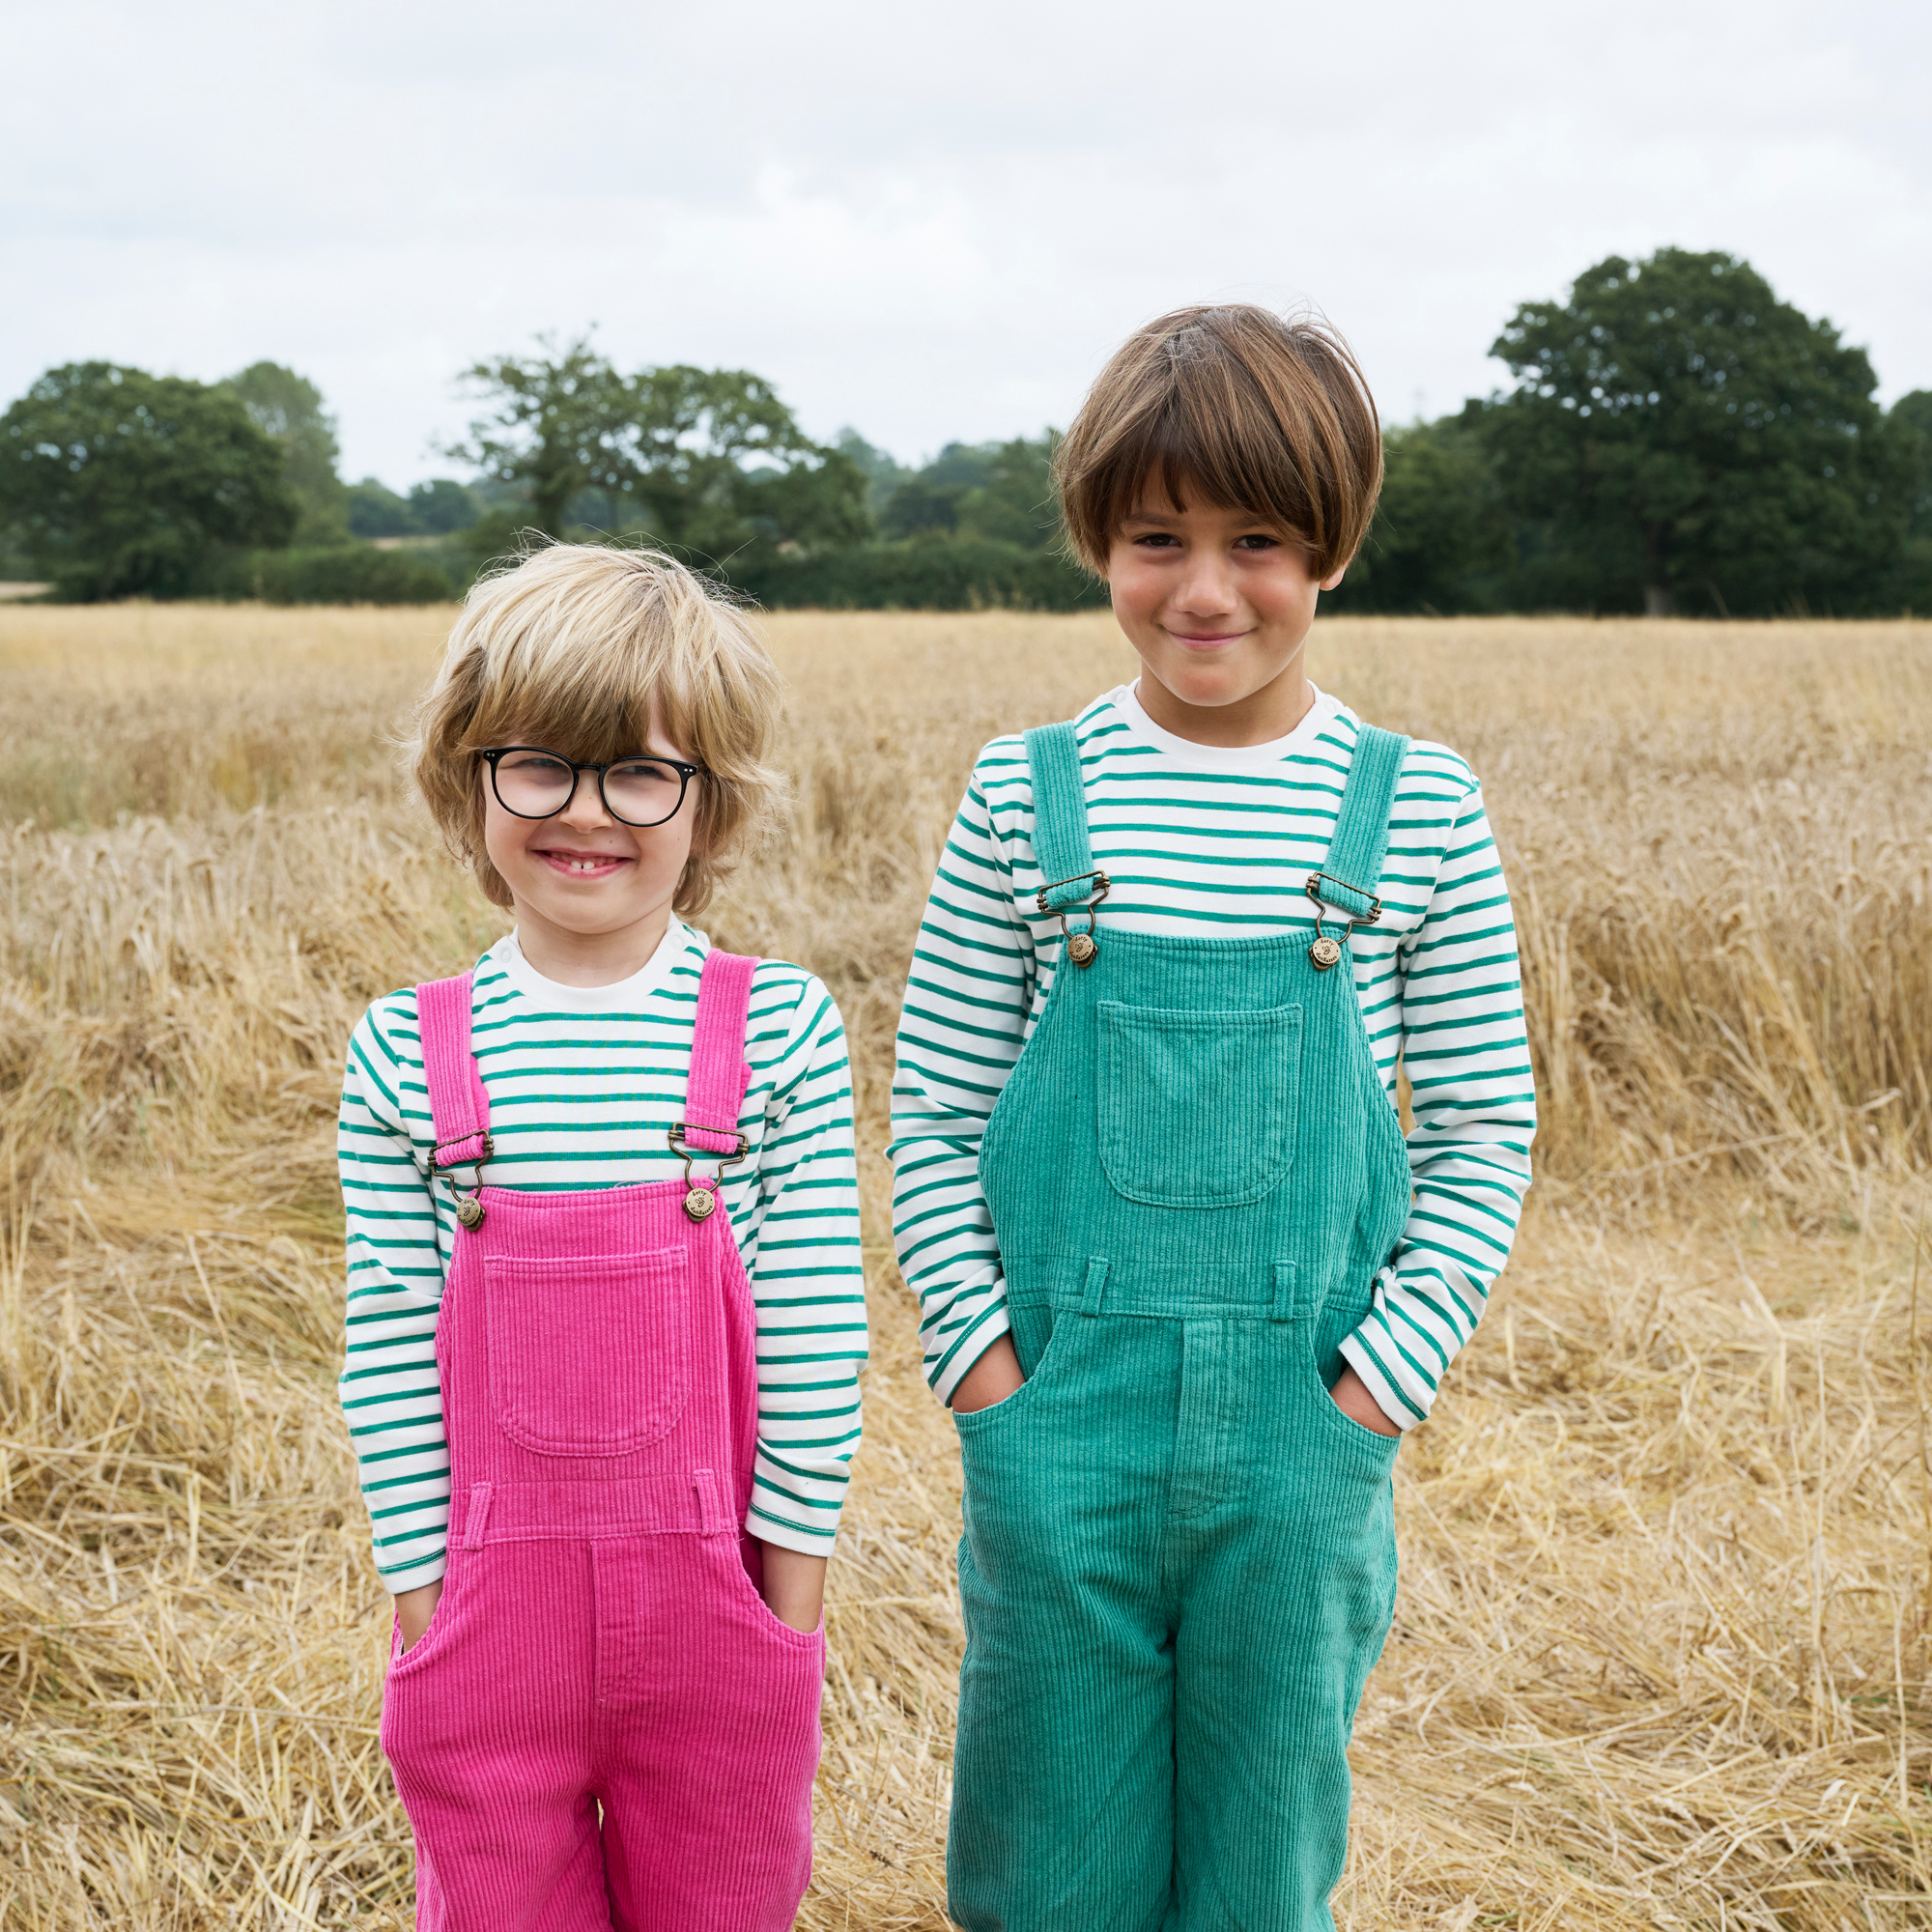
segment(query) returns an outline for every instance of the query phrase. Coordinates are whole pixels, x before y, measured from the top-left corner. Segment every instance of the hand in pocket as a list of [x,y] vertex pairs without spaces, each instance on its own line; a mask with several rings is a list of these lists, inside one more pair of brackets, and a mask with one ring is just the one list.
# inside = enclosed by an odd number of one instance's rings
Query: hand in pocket
[[443,1581],[440,1580],[398,1594],[395,1600],[396,1612],[402,1639],[402,1654],[407,1655],[422,1637],[434,1614],[443,1589]]
[[1019,1389],[1024,1381],[1010,1335],[1002,1335],[989,1345],[953,1389],[951,1406],[957,1414],[973,1413],[998,1405]]
[[1339,1408],[1354,1422],[1378,1435],[1389,1437],[1397,1436],[1402,1433],[1395,1423],[1383,1412],[1352,1367],[1345,1366],[1340,1378],[1330,1392],[1331,1398]]

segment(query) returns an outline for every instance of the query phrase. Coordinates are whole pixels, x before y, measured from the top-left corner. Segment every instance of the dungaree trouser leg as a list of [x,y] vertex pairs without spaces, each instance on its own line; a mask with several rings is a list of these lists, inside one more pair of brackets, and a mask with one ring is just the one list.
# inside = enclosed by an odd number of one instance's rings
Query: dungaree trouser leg
[[[994,1407],[957,1417],[966,1486],[960,1569],[966,1627],[949,1861],[950,1911],[967,1932],[1325,1932],[1346,1849],[1350,1787],[1346,1749],[1363,1683],[1387,1635],[1396,1580],[1390,1483],[1398,1444],[1348,1419],[1326,1393],[1407,1216],[1410,1176],[1399,1123],[1374,1064],[1345,943],[1338,966],[1317,970],[1307,930],[1243,941],[1124,932],[1100,916],[1090,965],[1061,959],[1044,1010],[987,1124],[979,1169],[999,1242],[1023,1387]],[[1360,918],[1378,881],[1404,740],[1369,729],[1357,746],[1325,871],[1348,883],[1324,895]],[[1039,867],[1049,882],[1092,872],[1076,743],[1070,725],[1028,733]]]
[[[818,1752],[823,1636],[790,1631],[765,1607],[754,1580],[762,1546],[742,1534],[756,1438],[754,1315],[727,1212],[705,1178],[719,1211],[692,1218],[683,1180],[554,1195],[482,1185],[480,1224],[457,1229],[436,1340],[451,1467],[449,1563],[440,1603],[416,1647],[391,1656],[381,1736],[417,1842],[418,1932],[781,1932],[791,1925],[810,1870],[810,1792]],[[686,1141],[712,1155],[732,1151],[749,1077],[743,1049],[753,960],[712,952],[702,971],[687,1101]],[[471,1046],[469,975],[417,989],[425,1064],[441,1166],[466,1174],[488,1152],[488,1102]]]

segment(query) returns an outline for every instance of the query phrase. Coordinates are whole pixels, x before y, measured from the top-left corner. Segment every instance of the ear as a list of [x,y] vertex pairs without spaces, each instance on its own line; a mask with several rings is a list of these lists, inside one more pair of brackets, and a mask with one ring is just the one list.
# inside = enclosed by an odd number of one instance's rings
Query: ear
[[1347,564],[1336,570],[1328,577],[1321,581],[1319,587],[1321,591],[1327,592],[1332,591],[1338,587],[1345,579]]

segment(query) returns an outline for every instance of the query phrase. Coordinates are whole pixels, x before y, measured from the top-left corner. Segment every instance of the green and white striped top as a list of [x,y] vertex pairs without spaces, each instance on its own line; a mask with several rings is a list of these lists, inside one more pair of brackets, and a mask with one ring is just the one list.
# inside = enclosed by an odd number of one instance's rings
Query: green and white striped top
[[[794,965],[765,961],[753,977],[746,1053],[753,1072],[739,1123],[751,1142],[747,1160],[724,1171],[722,1190],[755,1301],[760,1421],[748,1529],[761,1539],[813,1554],[831,1550],[861,1425],[858,1373],[867,1350],[849,1065],[840,1015],[820,980]],[[433,1340],[456,1219],[448,1184],[428,1180],[432,1131],[412,987],[378,1000],[355,1029],[348,1057],[337,1146],[347,1219],[347,1352],[339,1387],[373,1523],[377,1564],[389,1589],[400,1593],[443,1576],[449,1464]],[[670,1179],[683,1173],[665,1132],[682,1113],[706,937],[674,920],[652,959],[632,979],[595,990],[561,986],[535,974],[511,934],[485,952],[474,975],[474,1047],[490,1096],[495,1153],[486,1173],[492,1185],[555,1192]]]
[[[1426,1417],[1446,1366],[1468,1339],[1509,1253],[1529,1179],[1535,1106],[1516,939],[1506,889],[1476,778],[1452,751],[1418,741],[1402,765],[1380,891],[1384,916],[1350,941],[1357,994],[1376,1060],[1393,1095],[1399,1055],[1409,1079],[1415,1123],[1407,1141],[1415,1194],[1404,1237],[1375,1290],[1372,1312],[1343,1350],[1387,1415],[1405,1430]],[[895,1229],[903,1275],[920,1296],[926,1375],[942,1400],[1008,1323],[997,1245],[976,1172],[981,1130],[1043,1009],[1063,949],[1059,918],[1037,916],[1031,784],[1021,737],[996,738],[980,753],[938,870],[908,980],[894,1094]],[[1113,882],[1100,924],[1153,933],[1237,938],[1313,926],[1303,884],[1326,855],[1361,721],[1323,694],[1289,738],[1233,751],[1199,746],[1160,729],[1125,686],[1093,702],[1076,722],[1094,862]]]

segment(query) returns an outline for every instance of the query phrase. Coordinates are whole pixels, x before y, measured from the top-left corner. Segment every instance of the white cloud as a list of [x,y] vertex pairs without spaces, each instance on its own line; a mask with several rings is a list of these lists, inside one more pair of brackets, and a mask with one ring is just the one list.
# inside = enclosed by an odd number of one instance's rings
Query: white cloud
[[1923,113],[1932,34],[1923,7],[1635,0],[1612,15],[1477,1],[1453,10],[1403,0],[1348,13],[1275,5],[1094,8],[993,0],[969,14],[848,5],[708,9],[336,4],[266,10],[190,0],[165,8],[82,4],[9,12],[10,63],[42,83],[14,95],[0,138],[0,397],[53,363],[93,355],[212,377],[267,355],[310,373],[340,413],[347,470],[405,482],[440,467],[429,446],[465,420],[452,379],[469,360],[594,322],[617,359],[745,365],[770,377],[821,434],[848,421],[903,454],[1065,419],[1107,349],[1145,316],[1202,296],[1319,303],[1356,342],[1390,417],[1443,411],[1499,380],[1485,351],[1517,301],[1554,294],[1590,261],[1673,242],[1743,252],[1787,296],[1870,348],[1887,395],[1932,384],[1932,133]]

